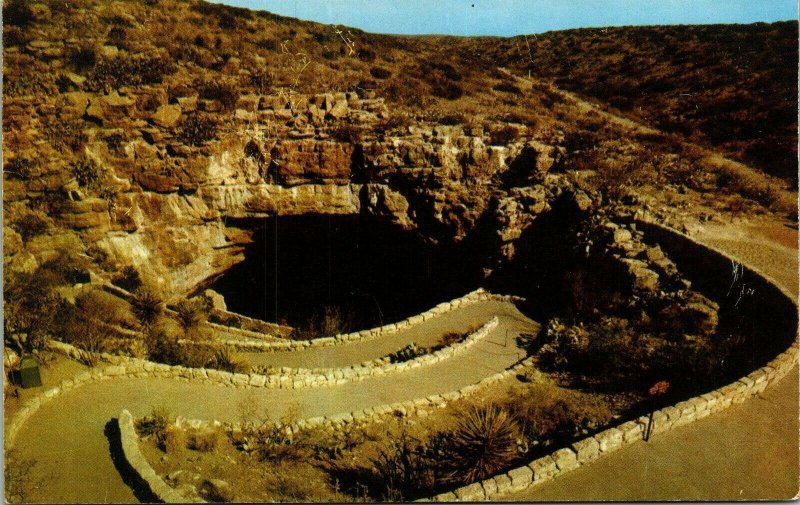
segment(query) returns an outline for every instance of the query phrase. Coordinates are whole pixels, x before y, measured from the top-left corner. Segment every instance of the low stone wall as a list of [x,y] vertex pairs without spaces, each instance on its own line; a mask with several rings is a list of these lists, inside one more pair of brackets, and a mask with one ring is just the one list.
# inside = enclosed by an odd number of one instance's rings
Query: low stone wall
[[162,478],[158,476],[141,452],[139,446],[139,439],[136,433],[132,416],[127,410],[123,410],[118,419],[123,453],[127,462],[136,473],[146,484],[155,497],[165,503],[202,503],[202,500],[194,499],[188,499],[166,484]]
[[398,322],[367,330],[334,336],[302,341],[260,342],[246,342],[234,340],[219,340],[224,344],[241,351],[255,351],[264,352],[293,350],[314,347],[323,347],[368,340],[400,331],[417,325],[451,311],[477,302],[493,300],[513,302],[523,300],[519,297],[510,295],[495,295],[480,288],[470,293],[449,302],[444,302],[427,311]]
[[376,369],[382,369],[382,375],[415,368],[425,365],[434,364],[461,353],[475,345],[479,341],[488,336],[492,330],[499,324],[499,318],[495,316],[480,328],[460,341],[431,353],[422,355],[406,361],[391,364],[385,357],[369,361],[356,366],[337,368],[319,368],[311,369],[282,367],[280,375],[290,375],[294,377],[302,377],[311,382],[327,381],[331,374],[336,375],[341,372],[345,378],[364,378],[376,375]]
[[[228,311],[224,311],[219,309],[213,309],[209,318],[209,325],[213,327],[222,327],[228,331],[235,330],[241,331],[246,336],[259,339],[270,338],[283,338],[287,337],[295,330],[291,327],[248,317],[243,315]],[[211,321],[215,319],[218,321]]]
[[[119,367],[121,371],[118,375],[133,374],[144,374],[155,377],[191,380],[195,382],[220,384],[235,387],[255,387],[279,389],[295,389],[338,385],[403,371],[440,362],[466,350],[488,335],[497,326],[499,319],[495,317],[475,332],[462,341],[435,352],[404,362],[382,365],[353,366],[331,369],[327,369],[323,372],[313,372],[303,369],[284,369],[283,373],[265,375],[257,373],[232,373],[214,369],[194,368],[157,363],[142,359],[99,353],[98,358]],[[88,353],[69,344],[51,340],[47,345],[49,349],[76,359],[83,359]]]
[[[488,376],[476,383],[468,385],[458,390],[390,404],[377,405],[356,411],[336,414],[328,416],[321,416],[304,419],[284,425],[276,422],[277,427],[283,427],[289,434],[308,429],[319,428],[335,430],[349,424],[362,425],[382,421],[388,418],[393,418],[428,415],[433,409],[442,408],[454,401],[467,398],[498,382],[521,372],[532,364],[532,358],[527,358],[518,362],[507,369]],[[176,423],[179,427],[186,428],[200,429],[221,427],[227,431],[237,431],[242,429],[242,425],[238,423],[225,423],[215,420],[204,420],[177,418]]]
[[[449,402],[470,396],[499,381],[518,373],[532,364],[532,358],[525,358],[507,369],[486,377],[478,382],[454,391],[401,402],[370,407],[357,411],[329,416],[311,418],[299,421],[287,427],[291,431],[320,426],[335,428],[349,423],[363,423],[377,421],[387,416],[400,416],[424,415],[429,409],[443,407]],[[84,385],[126,376],[140,378],[154,376],[152,367],[145,367],[146,363],[155,364],[141,360],[135,360],[135,366],[110,365],[105,367],[96,367],[65,380],[29,400],[25,404],[10,420],[5,427],[5,442],[7,451],[12,447],[19,429],[40,407],[65,392]],[[155,375],[161,377],[172,377],[187,380],[208,380],[199,375],[193,375],[192,370],[181,367],[182,376]],[[56,342],[62,346],[80,352],[72,346]],[[246,382],[239,387],[250,387]]]
[[[643,438],[650,419],[649,413],[634,420],[630,420],[557,450],[548,455],[480,482],[473,483],[422,501],[472,501],[495,500],[511,492],[520,491],[547,481]],[[743,377],[722,387],[652,412],[651,435],[662,433],[706,417],[763,392],[767,387],[783,378],[798,362],[798,342],[796,334],[793,342],[786,350],[763,366]],[[704,254],[732,259],[730,255],[703,244],[699,244],[686,235],[653,223],[646,223],[684,243],[689,240],[697,250]],[[792,294],[757,269],[747,267],[756,275],[769,284],[794,307],[797,314],[797,305]]]

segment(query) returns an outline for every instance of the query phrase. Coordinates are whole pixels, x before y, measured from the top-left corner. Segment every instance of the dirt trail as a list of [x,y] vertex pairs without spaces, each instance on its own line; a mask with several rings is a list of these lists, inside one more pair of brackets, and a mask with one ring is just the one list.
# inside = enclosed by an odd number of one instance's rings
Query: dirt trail
[[[799,442],[798,372],[796,367],[789,375],[757,397],[712,416],[653,438],[649,443],[640,442],[542,485],[503,498],[511,501],[674,500],[782,500],[796,497],[800,488]],[[791,224],[773,221],[755,221],[737,225],[706,225],[695,231],[694,239],[724,251],[773,278],[797,298],[798,291],[797,231]]]

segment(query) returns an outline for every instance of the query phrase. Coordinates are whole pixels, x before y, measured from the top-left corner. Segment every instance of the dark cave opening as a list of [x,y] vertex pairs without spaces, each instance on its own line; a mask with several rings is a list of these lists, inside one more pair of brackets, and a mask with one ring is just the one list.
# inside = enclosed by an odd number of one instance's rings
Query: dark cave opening
[[245,249],[245,260],[232,268],[209,286],[225,296],[229,310],[255,318],[301,327],[313,318],[321,318],[327,309],[335,309],[341,316],[345,331],[360,330],[394,322],[428,309],[437,304],[463,295],[481,286],[483,275],[478,262],[482,256],[470,251],[471,247],[463,244],[433,244],[414,233],[370,215],[311,215],[229,220],[231,226],[253,231],[253,242]]

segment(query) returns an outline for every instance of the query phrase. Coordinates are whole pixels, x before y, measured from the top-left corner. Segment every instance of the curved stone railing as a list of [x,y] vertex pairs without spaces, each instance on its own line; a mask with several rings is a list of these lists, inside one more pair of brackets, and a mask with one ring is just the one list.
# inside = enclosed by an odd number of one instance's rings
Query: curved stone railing
[[482,301],[492,300],[513,302],[524,300],[520,297],[511,295],[497,295],[480,288],[470,293],[449,302],[444,302],[427,311],[398,322],[367,330],[310,340],[302,340],[271,342],[249,342],[221,339],[217,341],[238,350],[263,352],[297,350],[313,347],[323,347],[368,340],[400,331],[412,327],[461,307]]
[[[290,429],[302,429],[321,425],[328,426],[344,425],[348,423],[375,420],[383,416],[404,416],[413,415],[429,408],[440,407],[449,402],[472,395],[486,387],[519,372],[532,363],[532,358],[525,358],[508,368],[486,377],[478,382],[454,391],[396,403],[371,407],[358,411],[330,416],[309,418],[290,425]],[[127,365],[110,365],[102,368],[98,367],[61,381],[58,385],[45,390],[40,394],[28,400],[25,404],[5,425],[5,439],[6,449],[10,449],[13,445],[17,434],[22,425],[42,406],[63,393],[88,384],[123,377],[134,377],[141,378],[150,376],[165,377],[188,380],[208,381],[208,376],[195,375],[191,369],[182,368],[180,375],[154,375],[155,369],[153,363],[142,360],[137,360]],[[250,384],[244,383],[238,387],[246,387]],[[235,385],[231,382],[225,382],[226,385]],[[71,346],[66,346],[74,350],[78,350]],[[193,369],[196,373],[201,369]],[[160,366],[169,368],[166,364]]]
[[[650,424],[650,434],[662,433],[706,417],[763,392],[768,386],[780,380],[797,364],[799,347],[796,333],[795,338],[788,348],[763,366],[743,377],[720,388],[688,399],[609,428],[559,449],[549,454],[500,474],[421,501],[471,501],[494,500],[512,492],[520,491],[547,481],[643,438],[646,428]],[[708,245],[697,243],[686,235],[654,223],[643,223],[682,241],[688,241],[698,250],[730,260],[737,260],[728,254]],[[797,304],[790,292],[768,276],[748,265],[747,270],[767,282],[783,296],[797,310]]]
[[[123,368],[128,367],[136,373],[159,377],[185,379],[237,387],[256,387],[284,389],[295,389],[338,385],[403,371],[440,362],[466,350],[488,335],[498,324],[499,320],[495,317],[462,341],[432,353],[423,355],[408,361],[382,365],[364,365],[327,369],[323,372],[314,372],[303,369],[285,369],[284,373],[269,374],[249,373],[234,373],[213,369],[187,367],[157,363],[143,359],[114,355],[106,353],[93,353],[96,357],[104,361]],[[83,359],[89,353],[72,345],[50,340],[47,345],[49,349],[75,359]]]
[[495,316],[480,328],[460,341],[428,354],[424,354],[406,361],[394,363],[389,362],[384,358],[375,359],[357,366],[334,368],[318,368],[312,369],[283,367],[280,375],[290,375],[296,377],[303,377],[313,382],[326,381],[329,376],[337,376],[341,374],[346,378],[364,378],[376,375],[375,371],[380,368],[383,374],[387,374],[419,367],[425,365],[437,363],[461,353],[475,345],[479,341],[487,337],[490,333],[499,323],[499,318]]
[[[525,358],[506,369],[486,377],[478,382],[454,391],[436,394],[405,401],[373,406],[356,411],[341,413],[325,416],[319,416],[303,419],[286,424],[274,423],[277,427],[285,429],[290,434],[303,430],[321,427],[335,429],[351,424],[360,425],[381,421],[389,417],[395,418],[427,415],[432,410],[445,407],[452,402],[469,397],[500,381],[520,373],[532,364],[532,358]],[[195,429],[199,429],[221,427],[227,431],[237,431],[242,429],[242,423],[237,422],[229,423],[211,420],[187,419],[178,417],[175,422],[180,428],[185,426]]]
[[123,410],[118,419],[122,449],[125,459],[134,471],[147,486],[154,496],[164,503],[202,503],[202,500],[194,499],[188,499],[166,484],[162,478],[158,476],[141,452],[139,446],[139,439],[136,433],[132,416],[127,410]]

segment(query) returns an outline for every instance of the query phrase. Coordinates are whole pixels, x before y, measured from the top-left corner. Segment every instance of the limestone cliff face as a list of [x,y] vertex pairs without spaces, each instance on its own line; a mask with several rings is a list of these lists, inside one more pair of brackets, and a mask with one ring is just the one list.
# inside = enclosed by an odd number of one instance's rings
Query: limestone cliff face
[[[559,149],[528,138],[519,138],[507,145],[490,145],[488,135],[457,126],[432,125],[411,120],[399,126],[384,122],[389,113],[381,99],[364,99],[350,93],[303,96],[240,96],[232,112],[221,111],[219,104],[192,96],[178,97],[174,104],[161,103],[152,113],[141,110],[139,103],[161,97],[157,88],[144,88],[106,95],[72,92],[62,114],[86,117],[100,126],[88,131],[82,161],[98,173],[102,188],[90,187],[66,169],[28,179],[24,184],[9,178],[5,189],[13,195],[51,195],[50,215],[61,228],[77,231],[86,246],[100,249],[110,264],[135,267],[171,296],[194,290],[240,261],[250,234],[227,225],[227,219],[306,214],[373,214],[407,229],[416,229],[433,240],[461,240],[470,234],[486,211],[499,205],[502,242],[510,242],[530,219],[515,212],[515,204],[529,217],[546,209],[548,194],[543,190],[544,175],[559,159]],[[212,115],[225,127],[216,139],[192,144],[180,128],[196,110]],[[108,139],[128,130],[139,134],[113,146]]]

